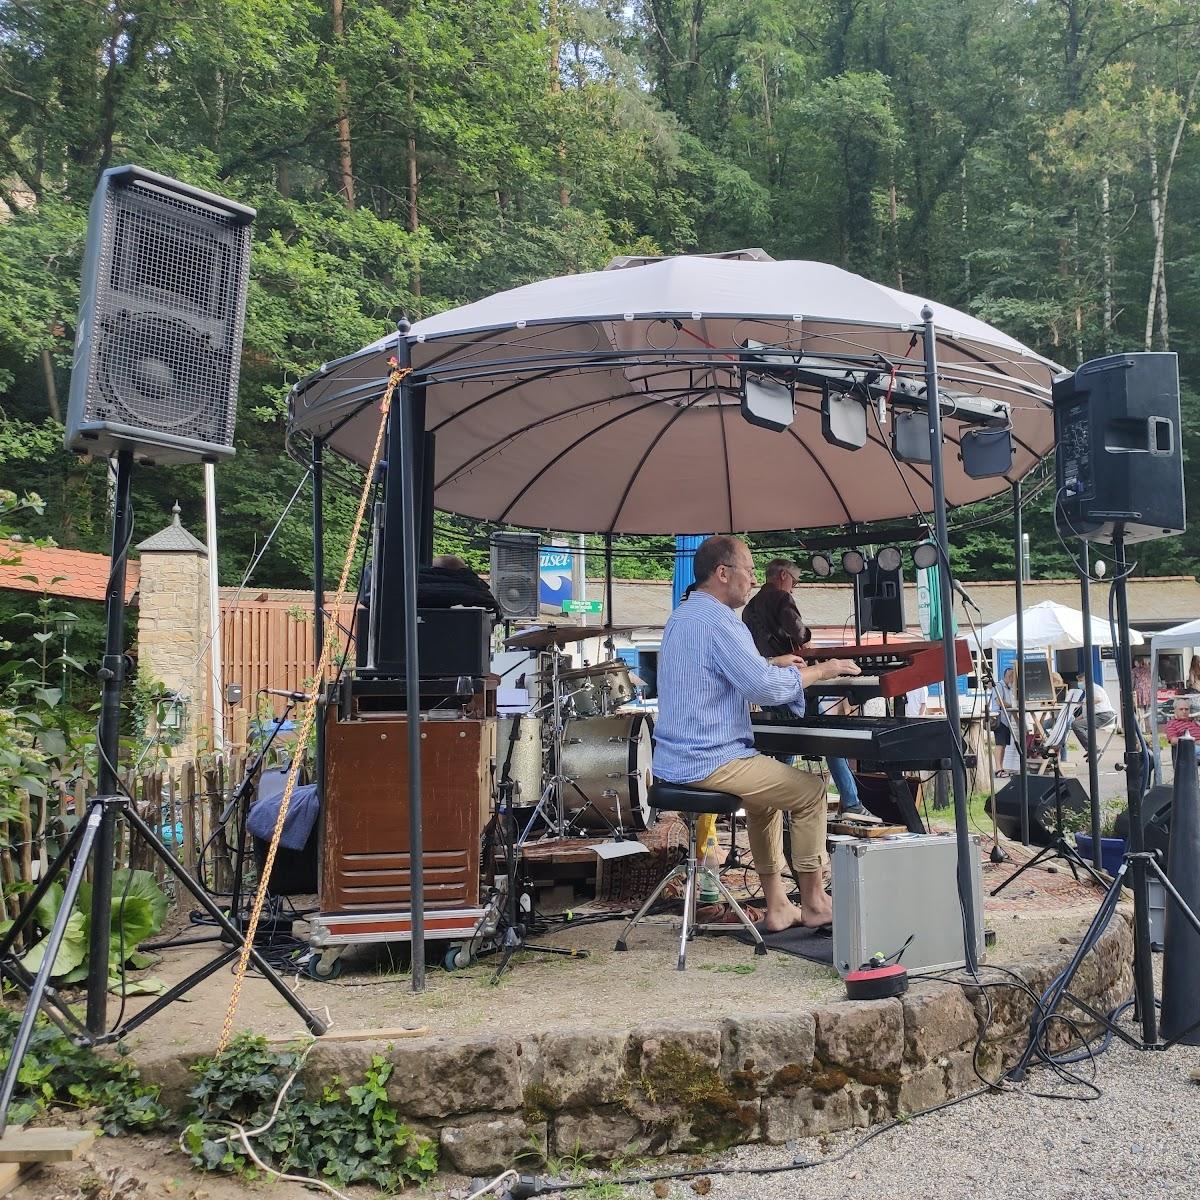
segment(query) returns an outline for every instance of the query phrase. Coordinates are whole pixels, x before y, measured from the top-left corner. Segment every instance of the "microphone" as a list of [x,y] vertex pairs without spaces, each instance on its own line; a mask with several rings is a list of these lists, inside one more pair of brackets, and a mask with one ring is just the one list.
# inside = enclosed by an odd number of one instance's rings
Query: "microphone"
[[972,608],[978,613],[980,611],[978,606],[973,600],[962,585],[955,578],[951,577],[951,584],[953,589],[958,592],[964,602]]
[[262,694],[271,695],[284,698],[295,702],[306,701],[309,699],[307,692],[265,688],[260,690]]

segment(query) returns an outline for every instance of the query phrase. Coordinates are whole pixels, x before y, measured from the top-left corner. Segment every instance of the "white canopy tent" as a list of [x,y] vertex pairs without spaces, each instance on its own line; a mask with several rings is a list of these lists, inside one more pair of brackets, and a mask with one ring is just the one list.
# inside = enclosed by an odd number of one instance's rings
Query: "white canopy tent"
[[1181,648],[1185,649],[1200,646],[1200,619],[1195,619],[1151,635],[1151,733],[1154,768],[1154,781],[1156,785],[1162,783],[1161,754],[1159,743],[1157,694],[1159,682],[1159,655],[1161,651]]
[[[1078,610],[1054,601],[1044,601],[1023,611],[1025,649],[1040,649],[1059,650],[1084,648],[1083,614]],[[1014,614],[987,625],[979,634],[983,647],[995,649],[1017,649],[1017,618]],[[1092,617],[1091,622],[1091,638],[1093,646],[1113,646],[1110,624],[1106,621]],[[1129,629],[1130,645],[1142,645],[1145,639],[1137,630]]]

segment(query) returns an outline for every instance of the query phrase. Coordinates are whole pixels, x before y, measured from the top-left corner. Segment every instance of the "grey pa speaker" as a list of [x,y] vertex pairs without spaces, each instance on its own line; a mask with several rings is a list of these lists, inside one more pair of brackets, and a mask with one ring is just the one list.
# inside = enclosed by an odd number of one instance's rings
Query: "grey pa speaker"
[[540,540],[537,534],[497,533],[490,535],[490,587],[505,620],[536,618],[539,614]]
[[140,461],[163,463],[216,460],[232,455],[253,209],[132,165],[104,171],[91,204],[65,439],[68,450],[100,457],[130,449]]

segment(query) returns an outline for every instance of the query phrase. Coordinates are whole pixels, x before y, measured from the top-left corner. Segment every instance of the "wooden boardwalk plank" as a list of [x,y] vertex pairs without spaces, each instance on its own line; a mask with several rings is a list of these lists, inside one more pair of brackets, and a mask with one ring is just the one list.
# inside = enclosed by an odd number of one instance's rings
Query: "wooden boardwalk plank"
[[79,1157],[94,1141],[96,1135],[89,1130],[45,1128],[9,1128],[0,1139],[0,1164],[42,1163],[71,1161]]

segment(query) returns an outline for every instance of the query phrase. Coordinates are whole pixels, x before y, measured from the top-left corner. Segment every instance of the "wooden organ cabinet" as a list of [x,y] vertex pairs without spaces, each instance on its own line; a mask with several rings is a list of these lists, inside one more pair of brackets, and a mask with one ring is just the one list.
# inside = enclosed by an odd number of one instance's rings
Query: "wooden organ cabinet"
[[[339,973],[338,957],[349,944],[411,940],[411,875],[408,790],[408,719],[396,712],[346,711],[330,703],[324,719],[324,759],[321,820],[319,913],[312,917],[310,941],[318,953],[311,973],[324,978]],[[422,812],[426,939],[461,943],[474,937],[486,913],[480,902],[480,838],[491,815],[496,719],[459,717],[423,717],[421,721]]]

